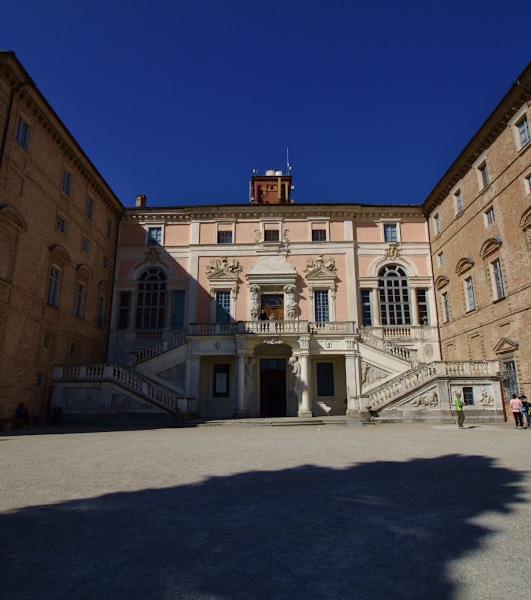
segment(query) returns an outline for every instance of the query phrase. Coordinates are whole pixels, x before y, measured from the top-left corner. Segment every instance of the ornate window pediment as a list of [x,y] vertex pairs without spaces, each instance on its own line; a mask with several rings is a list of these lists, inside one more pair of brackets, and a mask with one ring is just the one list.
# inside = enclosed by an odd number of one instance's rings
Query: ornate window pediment
[[500,238],[488,238],[483,244],[480,251],[480,257],[484,257],[494,252],[500,248],[503,242]]
[[523,214],[520,220],[519,226],[525,231],[531,228],[531,208],[528,208]]
[[475,263],[473,259],[469,257],[464,257],[459,260],[456,266],[455,271],[456,273],[460,275],[464,273],[473,267]]
[[87,280],[91,280],[92,278],[92,273],[90,269],[87,265],[83,264],[79,264],[76,266],[76,270],[78,274],[78,277]]
[[306,264],[305,271],[307,279],[323,279],[330,278],[335,279],[337,269],[334,258],[330,257],[325,259],[323,254],[316,259],[307,259]]
[[8,206],[0,206],[0,217],[12,225],[16,228],[22,231],[27,231],[27,227],[25,222],[21,214],[16,210]]
[[242,271],[242,267],[237,259],[230,259],[226,257],[220,257],[222,258],[213,259],[209,262],[206,268],[206,274],[209,280],[217,280],[221,279],[227,281],[234,281],[238,279],[238,273]]
[[443,289],[449,282],[449,278],[445,275],[440,275],[435,281],[435,287],[438,291],[439,290]]
[[493,349],[496,354],[503,354],[516,351],[519,347],[519,343],[506,337],[502,337],[496,344]]
[[71,260],[70,256],[67,250],[63,246],[59,245],[52,245],[49,249],[51,257],[56,260],[64,264],[70,264]]

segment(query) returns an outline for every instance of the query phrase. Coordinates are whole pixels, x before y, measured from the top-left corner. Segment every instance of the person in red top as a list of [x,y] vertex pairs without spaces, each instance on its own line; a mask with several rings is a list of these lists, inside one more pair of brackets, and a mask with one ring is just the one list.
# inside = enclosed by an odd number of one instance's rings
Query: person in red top
[[512,411],[515,422],[515,429],[523,429],[523,421],[522,414],[520,410],[522,404],[521,400],[517,396],[514,392],[511,399],[509,403]]

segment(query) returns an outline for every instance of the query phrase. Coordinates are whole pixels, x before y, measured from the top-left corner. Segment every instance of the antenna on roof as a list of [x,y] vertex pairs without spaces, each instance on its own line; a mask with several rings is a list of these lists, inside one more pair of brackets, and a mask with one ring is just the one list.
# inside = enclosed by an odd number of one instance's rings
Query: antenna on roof
[[289,148],[286,149],[287,165],[287,174],[289,177],[292,167],[290,166],[289,157]]

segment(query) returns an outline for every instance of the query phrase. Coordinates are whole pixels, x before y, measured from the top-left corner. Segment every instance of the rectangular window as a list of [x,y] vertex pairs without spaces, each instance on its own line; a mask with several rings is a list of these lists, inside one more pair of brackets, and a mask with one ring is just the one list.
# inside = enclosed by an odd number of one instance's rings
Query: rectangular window
[[97,321],[97,325],[100,327],[104,327],[105,323],[105,310],[106,302],[104,297],[103,296],[99,296],[98,300]]
[[429,325],[428,295],[428,290],[424,289],[417,289],[416,291],[419,322],[422,325]]
[[475,405],[474,404],[474,400],[473,387],[463,387],[463,399],[464,405],[471,406]]
[[111,219],[107,219],[106,232],[106,237],[110,240],[112,240],[113,226]]
[[182,290],[178,290],[173,292],[172,297],[172,325],[171,325],[173,329],[182,329],[184,326],[184,319],[185,297],[185,292]]
[[148,227],[148,246],[155,245],[160,245],[162,240],[162,227]]
[[321,397],[331,397],[335,395],[334,380],[334,374],[333,363],[327,363],[317,363],[317,368],[316,372],[317,378],[317,395]]
[[398,237],[397,224],[384,224],[384,241],[387,242],[396,242],[398,241]]
[[473,282],[471,276],[465,280],[465,292],[467,309],[468,311],[475,310],[476,306],[474,293]]
[[93,220],[94,205],[94,201],[91,197],[87,197],[86,199],[85,214],[88,219]]
[[450,312],[449,297],[447,292],[442,293],[443,314],[443,321],[445,322],[449,322],[450,320]]
[[507,401],[511,398],[512,392],[519,396],[519,389],[518,380],[515,361],[513,360],[503,361],[503,369],[504,373],[503,384],[505,391],[505,396]]
[[76,292],[75,309],[74,314],[78,317],[83,317],[85,297],[85,285],[79,282],[78,281],[76,288]]
[[371,303],[372,295],[372,290],[368,289],[361,289],[361,298],[362,318],[362,322],[363,326],[372,326],[372,301]]
[[72,182],[72,175],[68,170],[64,170],[62,180],[61,186],[61,190],[68,196],[72,195],[71,194]]
[[491,263],[494,280],[495,288],[496,299],[500,299],[505,297],[505,293],[504,288],[502,272],[500,260],[497,259]]
[[40,372],[37,375],[36,387],[42,387],[44,383],[45,379],[45,377],[44,373]]
[[43,336],[43,341],[42,346],[44,349],[48,349],[51,347],[52,339],[52,334],[49,332],[45,332]]
[[317,290],[314,292],[315,308],[315,322],[329,322],[329,299],[328,290]]
[[461,191],[457,190],[454,195],[455,201],[455,209],[457,214],[461,212],[462,210],[462,198]]
[[109,265],[109,258],[106,256],[104,256],[102,260],[102,265],[104,269],[108,269]]
[[16,136],[16,140],[21,147],[28,152],[30,139],[31,132],[31,128],[29,124],[25,122],[21,117],[18,120]]
[[230,291],[220,291],[216,293],[216,323],[230,323]]
[[444,253],[442,250],[438,255],[438,260],[439,266],[443,266],[444,264]]
[[72,356],[76,356],[78,349],[78,342],[76,341],[72,341],[70,344],[70,353]]
[[484,163],[478,167],[479,175],[480,173],[480,178],[482,185],[483,188],[489,185],[489,175],[487,165],[485,161]]
[[279,237],[279,230],[273,229],[266,229],[264,232],[264,238],[265,242],[278,242],[280,238]]
[[486,225],[489,225],[495,222],[495,214],[493,206],[492,206],[486,211],[485,212],[485,217]]
[[315,242],[321,242],[326,241],[326,229],[312,229],[312,241]]
[[530,131],[527,116],[523,116],[525,117],[520,121],[517,124],[519,134],[520,146],[522,148],[528,144],[531,140]]
[[525,181],[526,193],[527,194],[531,193],[531,174],[529,174],[525,177]]
[[440,233],[441,232],[441,228],[440,219],[438,213],[433,216],[433,218],[434,230],[436,235]]
[[50,273],[49,285],[48,298],[48,304],[52,306],[58,306],[59,297],[60,277],[61,273],[57,268],[52,266]]
[[214,364],[213,367],[213,388],[212,393],[213,397],[229,397],[229,385],[230,365],[226,364]]
[[66,234],[67,230],[67,221],[65,217],[64,216],[59,214],[57,218],[57,229],[63,233],[64,234]]
[[232,231],[218,231],[217,238],[217,243],[220,244],[231,244],[232,242]]
[[131,292],[119,292],[118,309],[118,316],[117,329],[127,329],[129,322],[129,316]]
[[90,242],[87,238],[83,237],[82,240],[82,251],[88,254],[90,253]]

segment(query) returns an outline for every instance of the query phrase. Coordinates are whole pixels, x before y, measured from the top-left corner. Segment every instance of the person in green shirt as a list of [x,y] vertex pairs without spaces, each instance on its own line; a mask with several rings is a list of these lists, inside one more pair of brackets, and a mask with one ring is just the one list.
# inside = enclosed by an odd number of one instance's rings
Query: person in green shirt
[[464,423],[465,417],[463,409],[463,403],[461,399],[461,395],[460,391],[455,393],[454,401],[457,414],[458,425],[460,429],[464,429]]

